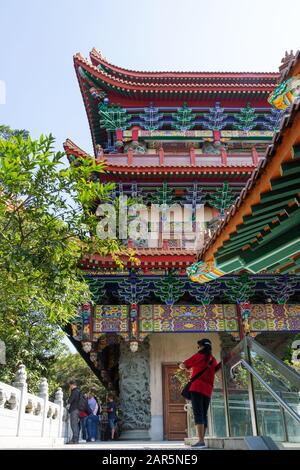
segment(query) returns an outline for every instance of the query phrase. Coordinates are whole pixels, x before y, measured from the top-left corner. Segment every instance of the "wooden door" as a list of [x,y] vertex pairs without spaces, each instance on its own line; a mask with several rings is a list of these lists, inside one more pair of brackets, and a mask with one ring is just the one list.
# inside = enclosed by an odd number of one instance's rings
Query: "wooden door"
[[162,364],[163,384],[163,394],[164,416],[164,440],[183,440],[187,435],[187,415],[185,409],[184,411],[185,400],[181,395],[181,386],[178,380],[174,375],[178,368],[176,364]]

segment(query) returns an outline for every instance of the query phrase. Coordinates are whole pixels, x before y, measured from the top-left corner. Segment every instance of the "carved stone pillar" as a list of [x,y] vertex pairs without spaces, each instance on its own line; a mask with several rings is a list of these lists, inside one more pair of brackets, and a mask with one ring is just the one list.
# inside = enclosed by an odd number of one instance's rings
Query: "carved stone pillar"
[[143,343],[140,343],[137,352],[131,352],[128,343],[122,342],[120,349],[119,372],[120,405],[122,416],[122,430],[121,439],[125,440],[132,439],[140,439],[145,440],[150,439],[149,430],[151,423],[151,413],[150,382],[150,364],[149,343],[147,338]]
[[59,407],[59,412],[58,421],[59,419],[58,436],[56,437],[64,437],[63,434],[63,416],[64,408],[63,397],[63,393],[62,388],[59,387],[56,393],[55,394],[55,398],[54,403],[58,405]]
[[22,436],[23,430],[23,425],[25,413],[25,410],[27,402],[27,374],[26,370],[25,365],[21,364],[18,368],[17,373],[16,371],[15,379],[12,385],[16,388],[20,390],[20,397],[18,414],[18,418],[17,431],[16,436],[18,437]]
[[43,408],[43,419],[42,424],[41,437],[44,437],[45,435],[46,426],[48,410],[48,403],[49,399],[48,390],[48,383],[46,378],[42,378],[39,387],[39,397],[42,398],[44,403]]

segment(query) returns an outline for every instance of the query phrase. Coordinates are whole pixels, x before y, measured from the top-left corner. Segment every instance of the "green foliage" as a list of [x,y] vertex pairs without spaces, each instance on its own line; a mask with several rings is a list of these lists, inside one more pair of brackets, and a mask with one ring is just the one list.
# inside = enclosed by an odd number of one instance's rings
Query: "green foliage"
[[300,374],[300,349],[294,349],[293,346],[294,343],[300,341],[300,333],[296,334],[294,334],[292,339],[288,342],[283,360],[286,364],[293,368]]
[[0,125],[0,139],[4,139],[7,140],[15,136],[16,137],[20,136],[24,138],[25,139],[27,139],[29,135],[29,133],[27,130],[21,129],[23,130],[16,129],[14,130],[9,127],[10,126]]
[[51,367],[55,361],[66,353],[67,348],[62,341],[64,334],[58,326],[49,323],[47,318],[43,314],[30,311],[14,317],[5,318],[0,321],[0,338],[5,342],[6,348],[6,364],[1,366],[0,371],[0,381],[10,384],[14,379],[19,364],[25,364],[27,372],[28,389],[32,393],[37,393],[39,388],[39,384],[42,377],[47,377],[49,385],[49,390],[51,394],[55,393],[59,385],[51,373]]
[[58,359],[51,368],[50,372],[56,382],[63,390],[65,399],[69,394],[68,380],[75,379],[80,389],[84,392],[91,390],[93,390],[96,396],[105,402],[106,390],[102,384],[78,353],[75,354],[69,354]]
[[127,253],[117,240],[100,240],[95,233],[99,220],[95,212],[95,200],[108,201],[113,184],[102,184],[99,177],[104,171],[104,163],[97,163],[93,158],[79,159],[67,169],[64,164],[64,154],[53,150],[54,139],[51,135],[47,137],[41,136],[39,140],[24,139],[20,136],[5,140],[0,140],[0,275],[1,279],[0,300],[0,322],[32,310],[44,313],[51,321],[61,323],[68,321],[72,317],[77,306],[90,298],[89,288],[78,267],[78,262],[84,254],[97,252],[104,255],[111,254],[119,265],[123,265],[118,255]]

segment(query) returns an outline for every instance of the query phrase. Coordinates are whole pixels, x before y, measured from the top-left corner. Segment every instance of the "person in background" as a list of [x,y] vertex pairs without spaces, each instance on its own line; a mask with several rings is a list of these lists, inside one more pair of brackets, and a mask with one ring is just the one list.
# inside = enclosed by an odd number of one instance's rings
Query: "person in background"
[[80,391],[75,380],[70,380],[69,382],[70,396],[68,401],[69,409],[68,409],[70,416],[70,423],[72,431],[72,439],[67,444],[78,444],[79,440],[79,413],[80,413],[79,409]]
[[[88,416],[88,412],[86,411],[80,410],[79,413],[80,426],[81,432],[81,436],[83,440],[87,440],[88,439],[87,435],[86,422]],[[86,392],[84,395],[85,398],[88,398]]]
[[115,435],[116,421],[117,417],[116,412],[116,404],[115,404],[113,395],[108,395],[107,411],[108,417],[108,424],[111,434],[111,439],[113,440]]
[[91,411],[91,413],[86,419],[87,438],[87,442],[95,442],[97,438],[98,432],[99,416],[100,408],[99,410],[99,405],[92,391],[88,391],[88,404]]
[[204,441],[205,434],[207,427],[207,415],[213,389],[215,374],[221,367],[221,363],[218,363],[212,354],[212,347],[210,339],[202,339],[197,342],[198,346],[198,352],[183,362],[178,365],[182,369],[192,369],[192,378],[200,372],[204,371],[202,375],[193,381],[189,389],[191,393],[191,400],[195,423],[198,435],[198,442],[191,447],[203,448],[207,447]]

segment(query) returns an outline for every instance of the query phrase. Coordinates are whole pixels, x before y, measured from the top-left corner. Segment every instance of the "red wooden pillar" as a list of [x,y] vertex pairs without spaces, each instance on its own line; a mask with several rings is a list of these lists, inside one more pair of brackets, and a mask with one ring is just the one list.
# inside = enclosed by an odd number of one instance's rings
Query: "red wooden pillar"
[[169,240],[163,240],[162,246],[163,250],[168,250],[169,248]]
[[132,140],[133,142],[137,142],[138,140],[139,131],[139,127],[136,126],[132,128]]
[[116,140],[119,141],[123,141],[123,133],[122,129],[116,129]]
[[134,248],[134,244],[133,240],[129,239],[128,238],[127,243],[128,248],[134,249],[132,248]]
[[190,163],[192,166],[196,166],[196,158],[195,151],[194,147],[191,147],[190,150]]
[[213,134],[214,141],[220,141],[221,135],[220,131],[219,130],[215,130],[214,129]]
[[128,148],[127,158],[127,162],[128,166],[132,166],[133,164],[133,152],[132,148]]
[[245,336],[243,324],[243,321],[241,313],[241,308],[239,304],[237,302],[236,307],[237,317],[239,332],[239,337],[242,341]]
[[160,166],[164,166],[164,152],[163,147],[160,147],[159,150],[159,164]]
[[227,153],[225,148],[222,148],[221,151],[221,161],[223,165],[227,165]]
[[252,159],[253,165],[257,166],[259,162],[258,158],[258,154],[254,145],[252,148]]

